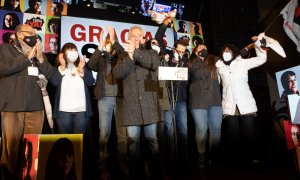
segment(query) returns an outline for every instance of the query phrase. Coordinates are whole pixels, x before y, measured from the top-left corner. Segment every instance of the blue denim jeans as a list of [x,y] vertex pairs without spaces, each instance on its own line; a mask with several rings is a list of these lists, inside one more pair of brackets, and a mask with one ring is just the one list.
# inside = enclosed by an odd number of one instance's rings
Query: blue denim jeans
[[[190,110],[194,120],[195,128],[196,132],[195,136],[197,144],[198,153],[202,154],[206,152],[206,146],[207,138],[210,138],[209,139],[209,150],[211,150],[211,148],[215,148],[219,147],[221,135],[222,114],[222,107],[220,106],[211,106],[207,108],[209,109],[192,109]],[[210,133],[208,137],[208,128]]]
[[[187,115],[187,107],[186,102],[177,102],[176,105],[175,110],[176,130],[178,139],[177,144],[177,152],[179,156],[178,156],[180,160],[187,161],[188,159],[188,136]],[[174,151],[175,149],[175,144],[174,142],[175,138],[174,134],[173,115],[173,111],[172,106],[170,106],[170,110],[166,112],[165,113],[165,120],[164,125],[166,145],[167,154],[169,154],[171,158],[174,158],[176,155]]]
[[98,101],[99,127],[100,134],[99,141],[99,152],[100,162],[103,168],[106,168],[107,164],[107,159],[109,155],[107,147],[108,141],[111,134],[111,128],[113,116],[114,115],[116,123],[116,130],[118,141],[118,154],[123,157],[121,158],[125,158],[127,151],[127,145],[126,128],[121,126],[120,123],[120,118],[117,118],[118,102],[117,104],[118,99],[117,97],[109,96],[105,96],[107,97],[103,97]]
[[150,125],[138,126],[127,126],[128,144],[129,148],[128,146],[129,153],[128,151],[129,158],[132,168],[136,169],[136,165],[137,167],[138,165],[140,154],[140,140],[141,136],[140,136],[142,126],[144,129],[144,134],[147,146],[147,147],[149,151],[153,157],[158,155],[158,140],[156,135],[157,133],[157,124],[148,124]]
[[59,117],[56,122],[57,122],[58,129],[60,134],[84,134],[88,125],[89,118],[88,118],[85,116],[86,112],[65,112],[59,111]]

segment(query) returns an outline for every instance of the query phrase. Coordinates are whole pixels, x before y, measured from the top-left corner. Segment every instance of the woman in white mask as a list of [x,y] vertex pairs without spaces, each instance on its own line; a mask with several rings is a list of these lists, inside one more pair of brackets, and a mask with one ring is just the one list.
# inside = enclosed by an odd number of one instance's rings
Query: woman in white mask
[[256,103],[249,86],[248,81],[248,71],[265,63],[267,59],[266,51],[261,48],[261,45],[258,39],[255,43],[256,57],[244,59],[239,55],[239,49],[233,45],[230,44],[223,47],[220,52],[220,59],[216,64],[217,69],[220,76],[223,88],[222,95],[222,106],[224,118],[222,124],[222,136],[224,148],[224,155],[225,165],[232,166],[247,166],[251,165],[253,157],[252,158],[253,147],[254,125],[257,109]]
[[51,80],[52,84],[57,87],[55,96],[54,117],[56,121],[58,128],[59,133],[64,134],[77,134],[84,133],[88,124],[89,118],[92,114],[92,111],[88,87],[92,86],[96,80],[93,77],[92,72],[85,67],[85,56],[80,59],[76,45],[72,43],[66,43],[62,48],[56,60],[56,64],[58,65],[58,70],[55,74]]

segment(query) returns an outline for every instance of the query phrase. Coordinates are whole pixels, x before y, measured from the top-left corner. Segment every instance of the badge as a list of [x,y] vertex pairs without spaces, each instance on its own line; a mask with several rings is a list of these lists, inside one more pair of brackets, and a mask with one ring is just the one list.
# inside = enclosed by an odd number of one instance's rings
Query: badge
[[38,76],[38,72],[39,72],[37,67],[33,67],[31,66],[29,67],[28,68],[28,75],[33,76]]

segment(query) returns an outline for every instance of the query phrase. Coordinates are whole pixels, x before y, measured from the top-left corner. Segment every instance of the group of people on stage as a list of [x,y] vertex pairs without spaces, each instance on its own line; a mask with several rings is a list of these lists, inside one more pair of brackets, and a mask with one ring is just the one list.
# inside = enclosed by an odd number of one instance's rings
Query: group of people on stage
[[[87,63],[84,55],[81,59],[76,45],[72,43],[67,43],[63,45],[56,59],[56,67],[51,66],[43,53],[41,43],[37,41],[35,30],[28,25],[18,25],[15,30],[16,36],[13,43],[6,43],[0,46],[0,102],[2,137],[2,147],[1,163],[3,180],[20,178],[18,166],[18,144],[22,142],[23,134],[41,134],[44,118],[44,109],[42,93],[38,84],[40,74],[44,75],[52,85],[56,86],[55,103],[53,107],[59,134],[85,133],[90,118],[92,114],[91,95],[88,88],[93,87],[94,96],[98,101],[99,127],[99,161],[102,173],[101,179],[109,179],[110,171],[108,164],[108,158],[110,153],[108,149],[108,141],[111,134],[113,115],[115,120],[118,150],[118,158],[121,171],[127,176],[137,179],[141,179],[141,137],[143,133],[145,159],[150,164],[154,177],[162,179],[161,168],[161,153],[165,156],[166,165],[180,172],[189,167],[188,142],[188,110],[190,110],[195,126],[195,135],[199,157],[199,167],[205,167],[210,162],[214,163],[220,160],[220,153],[221,125],[224,125],[224,164],[229,165],[249,164],[252,160],[251,154],[253,148],[254,120],[257,110],[256,104],[248,84],[248,71],[265,63],[267,58],[266,53],[260,46],[261,36],[255,37],[255,43],[256,56],[244,60],[240,55],[240,50],[233,45],[227,44],[221,50],[218,58],[210,54],[206,45],[202,43],[197,44],[189,58],[185,55],[187,46],[185,40],[177,40],[173,49],[166,49],[163,42],[164,33],[173,17],[168,15],[158,29],[154,39],[144,40],[144,30],[139,26],[134,26],[129,29],[128,42],[122,46],[118,42],[113,28],[107,28],[108,34],[104,39],[100,38],[99,45]],[[181,67],[189,68],[189,81],[158,81],[158,66]],[[92,71],[97,72],[97,79],[93,78]]]

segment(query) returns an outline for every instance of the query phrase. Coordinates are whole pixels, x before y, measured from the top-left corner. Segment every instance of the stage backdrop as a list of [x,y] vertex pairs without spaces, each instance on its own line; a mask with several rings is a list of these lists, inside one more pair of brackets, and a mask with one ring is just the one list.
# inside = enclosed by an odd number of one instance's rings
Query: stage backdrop
[[[122,45],[127,42],[128,38],[128,33],[130,28],[135,25],[141,26],[143,29],[145,34],[145,38],[148,39],[154,38],[156,32],[159,26],[151,26],[128,23],[110,21],[100,20],[82,18],[63,16],[61,18],[61,40],[60,42],[61,48],[65,43],[70,42],[75,43],[81,55],[85,55],[89,58],[91,54],[97,47],[99,43],[99,39],[101,31],[104,31],[103,38],[105,38],[107,34],[106,26],[111,26],[115,29],[119,43]],[[174,42],[174,35],[172,29],[168,28],[165,34],[166,35],[164,39],[167,46],[173,46]]]

